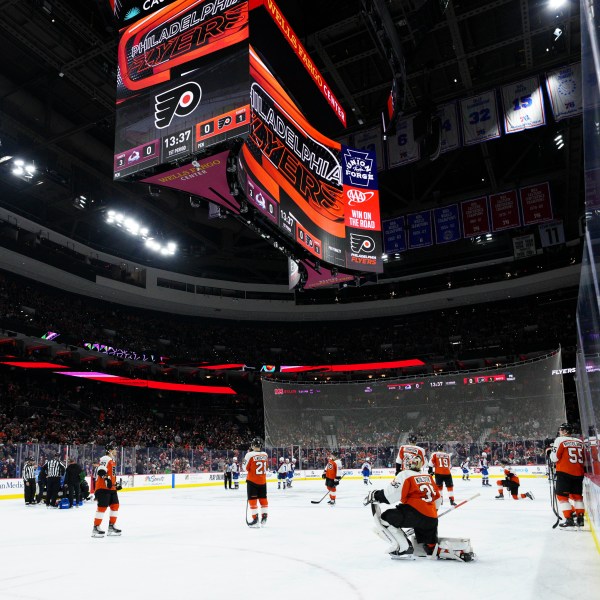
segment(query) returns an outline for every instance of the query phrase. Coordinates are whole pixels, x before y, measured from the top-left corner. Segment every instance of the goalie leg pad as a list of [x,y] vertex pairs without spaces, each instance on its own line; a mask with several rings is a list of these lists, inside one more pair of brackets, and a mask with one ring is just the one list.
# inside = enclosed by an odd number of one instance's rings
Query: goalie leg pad
[[372,504],[375,526],[372,531],[382,539],[391,544],[387,550],[388,553],[394,553],[399,556],[407,552],[406,556],[411,555],[412,544],[406,535],[402,530],[392,526],[384,524],[381,518],[381,510],[378,504]]
[[437,556],[439,559],[456,560],[467,562],[471,561],[474,557],[474,553],[469,539],[463,538],[440,538],[437,549]]

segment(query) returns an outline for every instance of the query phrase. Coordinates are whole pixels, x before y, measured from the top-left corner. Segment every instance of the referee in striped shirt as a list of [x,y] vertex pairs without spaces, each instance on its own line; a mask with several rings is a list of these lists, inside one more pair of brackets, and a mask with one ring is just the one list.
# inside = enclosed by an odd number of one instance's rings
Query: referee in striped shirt
[[33,457],[28,457],[25,462],[22,473],[22,476],[24,484],[24,497],[26,505],[34,505],[35,503],[36,484],[35,473],[36,469]]
[[62,477],[65,473],[66,469],[65,465],[59,460],[60,454],[56,453],[55,457],[48,460],[46,464],[47,470],[47,489],[46,506],[56,506],[56,500],[61,486],[60,482]]

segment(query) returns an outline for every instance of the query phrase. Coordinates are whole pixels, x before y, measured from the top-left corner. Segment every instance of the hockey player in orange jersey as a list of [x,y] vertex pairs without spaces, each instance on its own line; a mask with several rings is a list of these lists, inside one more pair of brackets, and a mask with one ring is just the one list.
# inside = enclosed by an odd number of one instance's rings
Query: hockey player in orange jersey
[[95,498],[97,502],[97,511],[95,516],[92,537],[103,537],[106,532],[100,528],[105,513],[110,506],[108,533],[109,536],[121,536],[121,529],[116,528],[117,514],[119,507],[119,500],[117,492],[121,489],[121,485],[116,481],[116,458],[117,452],[116,447],[112,444],[107,444],[105,451],[106,454],[100,459],[95,475]]
[[267,522],[268,512],[267,486],[268,456],[266,452],[261,451],[262,441],[258,438],[254,438],[250,444],[250,449],[243,459],[243,468],[247,473],[247,501],[250,508],[251,521],[247,522],[249,526],[254,528],[259,527],[259,503],[261,515],[260,526],[265,526]]
[[[433,555],[440,558],[469,561],[473,556],[469,540],[448,538],[438,539],[438,508],[441,503],[440,493],[431,475],[421,472],[424,463],[420,454],[405,458],[403,469],[384,489],[370,491],[363,503],[371,506],[375,522],[375,533],[392,544],[388,552],[393,559],[411,559],[415,555],[422,556]],[[413,541],[404,533],[403,528],[414,528],[414,542],[422,547],[415,550]],[[393,507],[382,513],[380,504],[397,504]]]
[[429,465],[429,473],[434,475],[436,485],[439,489],[440,495],[442,495],[444,483],[446,486],[451,506],[455,506],[453,487],[453,479],[451,473],[451,454],[444,452],[444,445],[439,445],[436,452],[431,455]]
[[425,449],[415,445],[402,445],[399,449],[396,460],[396,476],[403,468],[404,462],[407,457],[417,455],[421,456],[423,464],[424,466],[426,463]]
[[533,500],[534,498],[532,492],[519,493],[520,481],[519,477],[513,473],[507,464],[504,469],[505,479],[497,481],[497,485],[500,486],[499,493],[495,498],[498,499],[504,499],[504,488],[508,489],[513,499],[516,500],[527,498]]
[[328,462],[322,475],[322,477],[325,481],[326,486],[329,491],[329,498],[328,505],[335,506],[336,502],[336,497],[337,487],[340,483],[342,467],[342,464],[337,450],[332,450],[328,458]]
[[[559,435],[554,441],[550,454],[550,460],[555,463],[556,475],[556,495],[560,509],[563,514],[565,521],[558,526],[564,530],[583,527],[585,511],[583,500],[584,454],[584,445],[582,441],[572,436],[573,428],[569,423],[563,423],[559,428]],[[572,516],[575,512],[575,520]]]

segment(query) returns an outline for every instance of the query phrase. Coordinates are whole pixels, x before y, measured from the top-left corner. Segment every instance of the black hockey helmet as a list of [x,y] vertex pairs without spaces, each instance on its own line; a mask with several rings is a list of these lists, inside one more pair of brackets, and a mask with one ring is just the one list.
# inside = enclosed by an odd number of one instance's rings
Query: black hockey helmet
[[559,426],[559,431],[562,430],[568,433],[568,434],[572,434],[573,430],[573,429],[572,425],[566,422]]
[[442,444],[438,444],[436,448],[437,451],[444,451],[444,445]]
[[262,448],[263,443],[260,437],[256,437],[251,440],[250,445],[251,448]]
[[105,453],[108,454],[113,451],[116,450],[116,445],[112,442],[110,442],[106,444],[105,449]]

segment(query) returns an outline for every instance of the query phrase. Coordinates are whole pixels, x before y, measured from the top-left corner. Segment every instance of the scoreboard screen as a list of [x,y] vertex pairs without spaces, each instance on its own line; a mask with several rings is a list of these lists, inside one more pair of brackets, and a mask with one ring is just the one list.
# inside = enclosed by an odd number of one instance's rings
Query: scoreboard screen
[[250,115],[248,97],[249,82],[248,61],[248,1],[175,0],[170,2],[150,2],[116,3],[115,8],[121,27],[118,49],[117,103],[114,166],[114,179],[123,179],[155,166],[180,160],[231,138],[245,135],[249,129]]

